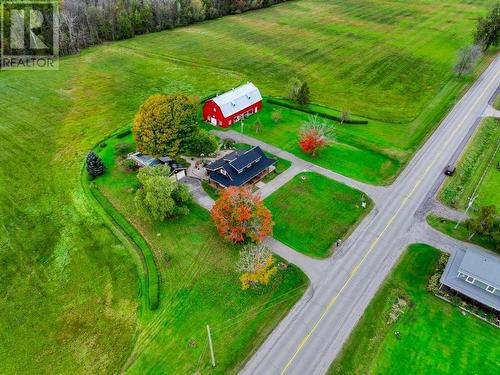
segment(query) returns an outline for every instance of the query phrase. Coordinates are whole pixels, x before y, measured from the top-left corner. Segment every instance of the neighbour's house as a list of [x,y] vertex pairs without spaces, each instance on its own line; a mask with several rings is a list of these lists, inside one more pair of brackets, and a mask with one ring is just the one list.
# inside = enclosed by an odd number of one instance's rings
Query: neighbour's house
[[450,258],[440,280],[441,285],[453,290],[464,296],[474,300],[487,307],[500,312],[500,257],[488,252],[472,249],[462,250],[458,249]]
[[248,83],[218,96],[205,102],[203,109],[203,119],[208,123],[217,126],[225,128],[261,110],[262,108],[262,97],[257,87],[253,83]]
[[187,168],[186,168],[172,159],[166,156],[164,157],[156,158],[139,152],[135,152],[128,155],[128,159],[133,160],[139,168],[146,167],[153,167],[165,165],[169,166],[171,171],[170,176],[172,179],[179,180],[186,177]]
[[260,147],[255,147],[247,151],[241,150],[237,150],[220,159],[213,162],[206,167],[210,183],[215,187],[224,188],[234,186],[241,186],[256,183],[266,175],[274,170],[277,160],[267,157]]

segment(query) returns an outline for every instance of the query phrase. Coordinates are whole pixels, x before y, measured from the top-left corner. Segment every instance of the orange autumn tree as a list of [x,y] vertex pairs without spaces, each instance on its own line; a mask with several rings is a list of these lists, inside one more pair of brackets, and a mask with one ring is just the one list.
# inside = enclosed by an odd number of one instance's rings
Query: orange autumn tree
[[253,195],[249,187],[231,187],[224,190],[219,198],[215,203],[211,211],[211,215],[216,225],[219,234],[226,240],[234,243],[259,242],[272,233],[272,229],[274,225],[270,211],[263,203],[259,196]]

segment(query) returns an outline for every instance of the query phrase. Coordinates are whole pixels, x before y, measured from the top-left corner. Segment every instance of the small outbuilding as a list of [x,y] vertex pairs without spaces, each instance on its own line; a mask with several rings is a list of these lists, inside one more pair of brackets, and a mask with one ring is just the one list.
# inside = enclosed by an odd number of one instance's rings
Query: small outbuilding
[[186,176],[187,168],[186,168],[169,157],[168,156],[157,158],[139,152],[135,152],[128,155],[128,159],[134,161],[139,168],[146,167],[155,167],[164,165],[168,165],[171,171],[170,174],[170,178],[178,181]]
[[249,116],[262,110],[262,97],[258,88],[252,83],[248,83],[227,92],[205,102],[203,109],[203,120],[213,125],[225,128]]
[[467,249],[465,250],[457,249],[448,262],[440,280],[442,288],[444,286],[458,293],[475,301],[488,308],[496,311],[500,311],[500,257],[491,253],[474,249]]
[[225,188],[233,186],[241,186],[255,183],[259,181],[266,175],[274,170],[277,160],[267,157],[260,147],[255,147],[247,151],[241,150],[237,150],[224,157],[213,162],[206,167],[210,183],[214,186],[220,188]]

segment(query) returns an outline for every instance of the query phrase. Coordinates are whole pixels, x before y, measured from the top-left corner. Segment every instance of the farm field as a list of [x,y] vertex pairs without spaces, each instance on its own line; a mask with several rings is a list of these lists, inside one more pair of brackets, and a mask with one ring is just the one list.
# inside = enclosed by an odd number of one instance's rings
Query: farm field
[[[329,374],[402,374],[406,373],[459,374],[477,373],[486,374],[495,374],[499,364],[500,348],[496,344],[497,328],[470,315],[463,315],[459,309],[436,297],[426,289],[429,278],[434,272],[441,254],[439,250],[425,245],[412,245],[408,249],[369,305],[341,352],[330,368]],[[395,322],[388,324],[390,310],[399,298],[405,299],[408,303]],[[393,335],[398,330],[401,336],[399,340]]]
[[[273,235],[276,239],[286,244],[292,248],[307,255],[318,257],[325,257],[330,255],[331,248],[336,240],[345,238],[371,209],[372,201],[362,193],[356,190],[316,173],[307,172],[299,174],[265,200],[266,206],[271,210],[275,224]],[[367,206],[364,210],[361,206],[362,200],[366,200]]]
[[134,149],[132,136],[111,138],[99,152],[105,163],[107,172],[94,181],[99,189],[112,203],[140,232],[151,246],[160,276],[160,307],[153,313],[144,310],[138,320],[141,329],[133,355],[138,357],[129,369],[129,373],[194,373],[198,371],[209,371],[209,354],[207,350],[206,323],[212,326],[218,365],[216,370],[209,373],[233,373],[238,370],[245,358],[266,336],[302,294],[308,283],[306,276],[295,266],[290,266],[285,270],[280,270],[269,286],[261,289],[242,291],[238,274],[234,269],[240,247],[229,245],[220,239],[208,212],[195,204],[191,205],[191,213],[186,217],[162,223],[151,223],[137,216],[133,198],[138,183],[134,172],[128,172],[119,163],[119,157],[114,149],[115,145],[132,145],[124,149]]
[[486,118],[482,123],[471,141],[466,148],[457,164],[457,170],[454,176],[448,178],[439,193],[438,198],[444,203],[452,207],[463,210],[467,207],[468,200],[473,194],[478,196],[474,203],[475,207],[490,205],[500,206],[500,172],[497,168],[500,162],[500,119]]
[[[314,101],[380,120],[381,127],[374,121],[367,126],[346,128],[346,144],[350,136],[354,147],[362,143],[399,160],[406,160],[469,80],[459,81],[451,80],[450,71],[457,50],[468,43],[475,20],[488,0],[465,4],[457,0],[448,0],[433,4],[423,0],[410,3],[374,1],[351,2],[304,0],[171,31],[146,35],[132,40],[98,46],[61,59],[59,72],[1,71],[0,76],[0,262],[2,266],[0,316],[2,369],[7,373],[118,373],[132,350],[142,326],[138,322],[140,285],[133,257],[95,213],[83,193],[79,176],[84,155],[100,139],[131,122],[139,106],[150,94],[180,92],[199,97],[252,80],[268,95],[283,95],[289,77],[295,75],[308,80],[312,88]],[[359,164],[352,164],[353,174],[366,181],[378,179],[361,170]],[[208,37],[217,48],[204,48]],[[342,158],[353,159],[347,152]]]

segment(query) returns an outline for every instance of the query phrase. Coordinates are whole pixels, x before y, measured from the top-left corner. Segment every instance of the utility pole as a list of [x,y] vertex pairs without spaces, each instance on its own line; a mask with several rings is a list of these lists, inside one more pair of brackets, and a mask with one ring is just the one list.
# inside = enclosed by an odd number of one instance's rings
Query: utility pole
[[207,331],[209,343],[210,348],[211,356],[212,367],[216,367],[215,357],[214,353],[212,340],[210,327],[211,326],[207,325]]
[[[469,210],[472,206],[475,200],[478,196],[478,194],[475,195],[470,197],[469,196],[468,203],[467,208],[466,208],[464,216],[467,217],[467,214]],[[454,228],[454,229],[458,229],[457,228],[462,221],[463,220],[458,220]]]

